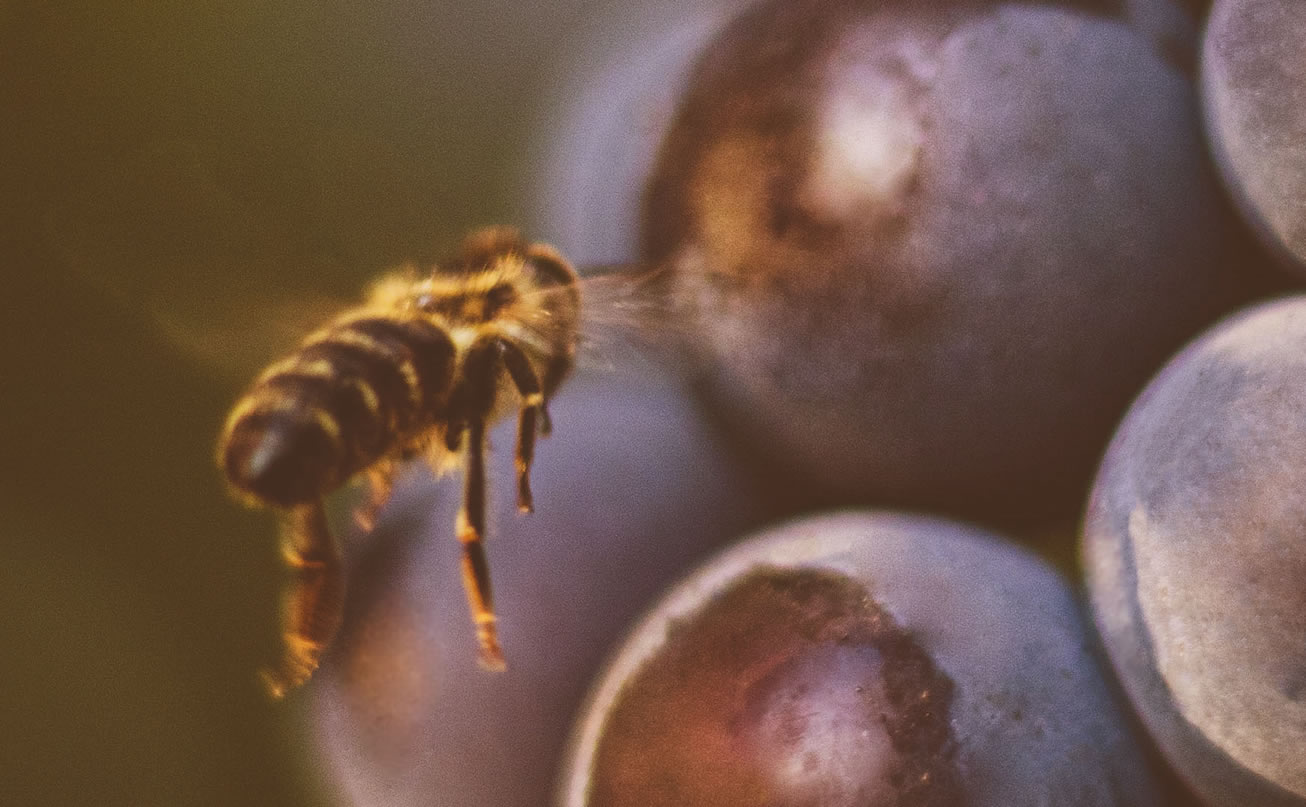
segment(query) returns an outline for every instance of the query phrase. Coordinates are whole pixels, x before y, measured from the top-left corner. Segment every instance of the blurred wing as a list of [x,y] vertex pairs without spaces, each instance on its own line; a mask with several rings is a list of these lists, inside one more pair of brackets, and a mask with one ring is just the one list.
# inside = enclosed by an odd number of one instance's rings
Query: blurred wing
[[638,264],[613,264],[582,269],[581,341],[579,362],[581,366],[611,372],[639,372],[651,364],[666,366],[677,333],[673,325],[675,312],[667,294],[666,273],[661,268]]
[[[74,281],[91,285],[102,293],[106,301],[141,319],[158,337],[211,372],[232,379],[249,378],[272,361],[292,351],[303,337],[345,306],[342,300],[312,292],[293,291],[275,282],[241,284],[225,283],[206,284],[204,280],[222,278],[228,262],[182,260],[170,262],[170,268],[184,275],[186,279],[163,282],[157,274],[127,278],[121,274],[103,271],[106,264],[92,256],[71,256],[65,252],[62,263]],[[264,267],[270,277],[285,270],[283,264],[267,261],[256,264]]]
[[259,184],[244,187],[222,179],[233,172],[214,162],[227,158],[218,150],[193,141],[163,140],[105,168],[76,187],[58,194],[44,214],[44,234],[70,281],[94,289],[107,302],[139,318],[162,339],[217,374],[246,378],[293,348],[304,335],[341,308],[347,293],[322,293],[324,280],[348,290],[350,272],[337,261],[312,253],[302,236],[303,228],[269,211],[286,210],[285,200],[269,200]]
[[263,291],[242,301],[233,301],[224,305],[208,305],[196,300],[152,299],[143,307],[143,312],[160,335],[173,346],[215,372],[233,378],[248,378],[273,361],[292,352],[306,335],[344,307],[343,302],[324,298]]

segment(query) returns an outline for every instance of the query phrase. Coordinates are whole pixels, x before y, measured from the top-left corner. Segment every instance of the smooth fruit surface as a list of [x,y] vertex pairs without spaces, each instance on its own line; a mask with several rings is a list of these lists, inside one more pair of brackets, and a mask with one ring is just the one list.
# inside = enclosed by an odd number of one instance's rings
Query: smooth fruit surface
[[1283,262],[1301,277],[1306,277],[1306,46],[1306,4],[1296,0],[1221,0],[1213,5],[1204,38],[1201,64],[1203,101],[1213,149],[1229,189],[1265,242],[1276,250]]
[[1103,676],[1077,602],[1063,580],[1033,557],[989,533],[943,520],[881,512],[850,512],[795,521],[745,540],[702,567],[669,593],[635,628],[592,692],[576,732],[559,802],[567,807],[801,805],[832,807],[896,804],[981,807],[1147,805],[1157,801],[1139,749]]
[[710,396],[725,422],[770,465],[816,489],[823,500],[894,502],[950,511],[1028,511],[1044,500],[1078,500],[1114,424],[1130,399],[1168,354],[1230,304],[1229,287],[1241,269],[1228,261],[1229,218],[1202,143],[1193,84],[1146,35],[1122,20],[1059,6],[802,0],[764,3],[743,14],[707,48],[660,155],[646,199],[644,232],[647,255],[667,270]]
[[1306,805],[1306,498],[1306,298],[1294,297],[1259,306],[1220,324],[1173,360],[1132,407],[1100,470],[1084,527],[1084,557],[1097,622],[1118,673],[1137,710],[1173,766],[1214,805]]

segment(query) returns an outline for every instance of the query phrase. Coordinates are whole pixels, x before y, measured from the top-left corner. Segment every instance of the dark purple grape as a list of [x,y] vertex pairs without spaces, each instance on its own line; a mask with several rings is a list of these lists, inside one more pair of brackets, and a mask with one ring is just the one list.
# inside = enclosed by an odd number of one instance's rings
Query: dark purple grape
[[641,199],[659,144],[666,133],[688,81],[690,69],[712,37],[753,0],[671,0],[655,3],[636,3],[607,0],[596,4],[582,19],[558,53],[559,69],[546,93],[546,112],[529,132],[534,143],[532,164],[523,201],[530,207],[526,231],[548,233],[550,241],[579,265],[636,260]]
[[666,267],[716,408],[756,452],[822,499],[892,501],[970,512],[1024,514],[1077,501],[1116,420],[1136,390],[1175,347],[1238,298],[1228,293],[1238,272],[1228,259],[1230,222],[1202,145],[1192,84],[1149,38],[1120,19],[1090,13],[1095,7],[801,0],[763,3],[739,18],[708,47],[662,152],[646,199],[645,238],[649,257]]
[[1203,44],[1202,59],[1203,100],[1212,144],[1225,180],[1242,209],[1267,244],[1299,275],[1306,276],[1306,15],[1306,4],[1296,0],[1219,0],[1212,9]]
[[[668,0],[657,3],[604,2],[595,5],[558,48],[558,72],[546,95],[546,111],[532,128],[533,168],[527,178],[530,213],[526,231],[548,233],[552,243],[579,263],[633,260],[637,255],[640,198],[651,173],[658,146],[669,128],[688,83],[691,69],[709,42],[753,0]],[[1125,0],[1117,4],[1106,2],[1079,5],[1114,10],[1146,36],[1167,59],[1194,68],[1198,35],[1193,13],[1171,0]]]
[[477,666],[477,647],[460,578],[459,547],[452,529],[460,493],[456,484],[398,491],[395,507],[379,526],[378,543],[351,574],[348,611],[336,654],[325,663],[314,701],[317,742],[341,791],[355,807],[397,807],[434,804],[539,807],[552,787],[567,732],[586,687],[612,644],[663,587],[710,549],[758,521],[763,506],[683,390],[648,371],[641,376],[577,377],[551,402],[554,435],[538,443],[533,478],[536,512],[525,517],[516,512],[511,454],[513,427],[494,432],[495,443],[510,450],[491,456],[488,554],[507,672],[489,673]]
[[1306,497],[1306,297],[1295,297],[1259,306],[1226,321],[1197,340],[1166,367],[1130,410],[1102,465],[1089,507],[1084,532],[1084,557],[1097,622],[1117,672],[1137,710],[1174,768],[1213,806],[1298,807],[1306,806]]
[[1146,805],[1158,803],[1138,748],[1095,659],[1077,601],[1060,577],[1029,555],[982,531],[935,519],[886,513],[847,513],[794,522],[743,542],[702,567],[669,593],[632,632],[597,685],[577,727],[559,801],[563,807],[745,807],[861,807],[880,804],[984,807]]

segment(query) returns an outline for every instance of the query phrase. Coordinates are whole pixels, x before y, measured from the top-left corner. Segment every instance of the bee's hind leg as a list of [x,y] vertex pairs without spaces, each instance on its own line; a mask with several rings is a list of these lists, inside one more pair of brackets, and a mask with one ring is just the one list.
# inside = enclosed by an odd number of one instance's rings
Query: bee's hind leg
[[488,562],[484,547],[486,498],[485,489],[485,423],[479,419],[468,422],[465,436],[467,456],[465,496],[463,506],[458,515],[457,532],[462,548],[462,574],[472,618],[475,623],[480,650],[479,659],[481,666],[489,670],[498,671],[505,669],[506,665],[497,637],[497,619],[494,612],[490,584]]
[[530,472],[534,457],[534,451],[538,415],[542,425],[550,425],[540,382],[524,353],[516,345],[501,339],[499,345],[504,363],[522,399],[519,421],[516,454],[516,465],[518,484],[518,508],[521,513],[533,512],[533,498],[530,486]]
[[276,667],[263,670],[260,675],[269,695],[279,699],[308,680],[316,669],[323,653],[333,638],[341,622],[344,588],[343,568],[338,548],[328,529],[323,504],[320,500],[294,508],[282,518],[282,555],[293,576],[283,592],[281,619],[284,647],[282,659]]

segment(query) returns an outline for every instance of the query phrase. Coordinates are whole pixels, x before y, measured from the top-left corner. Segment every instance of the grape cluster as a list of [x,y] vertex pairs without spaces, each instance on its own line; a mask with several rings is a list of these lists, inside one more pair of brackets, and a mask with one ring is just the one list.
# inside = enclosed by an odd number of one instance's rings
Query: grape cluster
[[[1035,5],[963,0],[764,0],[756,5],[722,0],[672,14],[660,8],[623,10],[635,39],[586,41],[559,111],[540,132],[544,184],[532,228],[581,261],[642,259],[656,266],[692,393],[668,372],[580,381],[555,401],[556,436],[541,450],[533,521],[498,514],[496,571],[510,671],[496,678],[469,669],[470,646],[429,613],[460,610],[449,553],[389,544],[367,563],[314,714],[341,786],[359,805],[715,805],[1306,805],[1306,396],[1306,298],[1236,310],[1298,281],[1306,219],[1306,6],[1293,0],[1219,0],[1199,43],[1201,2],[1066,0]],[[437,534],[455,504],[436,489],[418,517]],[[777,519],[784,522],[742,540],[671,588],[707,552]],[[1072,558],[1074,524],[1088,500],[1080,559]],[[1058,567],[1087,586],[1092,616]]]

